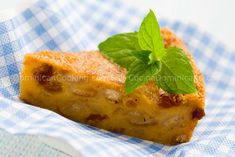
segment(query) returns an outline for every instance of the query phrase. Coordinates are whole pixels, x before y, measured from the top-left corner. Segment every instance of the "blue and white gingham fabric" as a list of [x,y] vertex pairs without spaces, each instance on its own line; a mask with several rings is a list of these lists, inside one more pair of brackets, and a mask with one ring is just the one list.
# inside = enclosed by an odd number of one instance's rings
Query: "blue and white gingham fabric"
[[41,139],[42,138],[34,135],[13,135],[5,132],[0,129],[0,156],[3,157],[71,157],[70,155],[63,152],[62,151],[50,146],[50,145],[44,143]]
[[137,29],[143,17],[148,11],[144,13],[119,1],[101,0],[39,0],[39,1],[15,17],[9,20],[0,23],[0,128],[12,133],[23,134],[37,134],[63,138],[77,150],[82,156],[111,157],[141,157],[146,155],[161,156],[234,156],[235,150],[235,52],[226,50],[225,46],[211,37],[210,35],[197,29],[195,25],[186,25],[178,21],[168,21],[164,19],[160,19],[161,26],[166,26],[172,28],[184,41],[194,56],[199,67],[203,73],[205,78],[207,95],[206,100],[206,115],[199,123],[190,142],[176,146],[166,146],[134,138],[112,133],[77,123],[67,119],[53,112],[28,105],[19,101],[18,97],[19,93],[19,79],[24,53],[48,49],[60,51],[76,51],[97,49],[98,43],[113,34],[132,31]]

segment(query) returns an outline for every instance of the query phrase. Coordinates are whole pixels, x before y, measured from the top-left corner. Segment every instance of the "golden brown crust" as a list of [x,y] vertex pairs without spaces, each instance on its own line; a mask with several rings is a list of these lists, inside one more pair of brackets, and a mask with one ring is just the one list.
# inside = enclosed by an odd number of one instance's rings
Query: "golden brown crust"
[[61,56],[61,53],[51,53],[51,51],[43,51],[41,52],[32,54],[28,54],[29,56],[34,58],[36,60],[42,60],[51,64],[62,67],[65,71],[68,71],[76,73],[80,75],[86,75],[89,77],[103,81],[110,81],[118,83],[123,84],[125,80],[126,70],[122,68],[115,64],[113,64],[105,58],[97,51],[90,51],[89,53],[85,52],[75,53],[68,53],[64,52]]

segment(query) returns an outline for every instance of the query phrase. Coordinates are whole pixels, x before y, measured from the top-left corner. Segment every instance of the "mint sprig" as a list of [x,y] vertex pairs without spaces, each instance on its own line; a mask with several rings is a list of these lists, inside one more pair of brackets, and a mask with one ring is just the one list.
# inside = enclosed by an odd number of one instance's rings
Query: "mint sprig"
[[99,49],[102,54],[106,57],[113,62],[118,64],[122,67],[126,68],[128,72],[127,73],[125,84],[125,90],[126,94],[132,93],[135,89],[151,80],[155,80],[157,86],[161,88],[165,91],[169,93],[181,94],[192,93],[197,92],[194,83],[194,76],[191,64],[182,49],[175,47],[164,48],[163,39],[160,32],[160,27],[154,14],[152,10],[150,11],[141,24],[139,32],[128,33],[118,34],[111,37],[98,45]]

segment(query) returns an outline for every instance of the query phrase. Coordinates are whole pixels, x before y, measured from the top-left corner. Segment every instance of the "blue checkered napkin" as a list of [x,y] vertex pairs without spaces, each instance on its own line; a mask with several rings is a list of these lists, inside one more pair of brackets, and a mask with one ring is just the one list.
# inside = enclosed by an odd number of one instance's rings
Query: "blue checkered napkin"
[[233,156],[235,153],[235,98],[234,94],[235,86],[235,52],[226,50],[224,45],[218,42],[206,33],[199,30],[193,25],[186,25],[178,21],[170,22],[161,18],[160,25],[172,28],[185,42],[188,47],[195,57],[197,64],[204,74],[206,85],[207,94],[206,103],[206,117],[201,120],[195,130],[192,140],[187,143],[172,147],[155,144],[151,142],[112,133],[74,122],[62,117],[55,113],[42,109],[30,106],[18,100],[19,90],[19,75],[24,53],[48,49],[62,51],[75,51],[97,49],[97,44],[109,36],[116,33],[136,30],[145,14],[132,7],[118,1],[100,0],[40,0],[35,4],[17,16],[7,21],[0,23],[0,127],[5,130],[12,133],[33,134],[41,134],[50,136],[63,138],[84,156],[104,156],[111,157],[120,156],[141,157],[145,155],[184,156]]

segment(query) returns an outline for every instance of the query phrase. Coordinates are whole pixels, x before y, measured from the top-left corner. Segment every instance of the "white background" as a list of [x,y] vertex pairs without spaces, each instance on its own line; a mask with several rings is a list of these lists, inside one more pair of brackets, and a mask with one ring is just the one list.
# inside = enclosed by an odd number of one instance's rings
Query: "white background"
[[[226,45],[232,50],[235,50],[235,0],[118,0],[131,5],[135,5],[141,10],[147,11],[150,8],[154,10],[158,17],[158,18],[162,17],[173,20],[180,20],[186,23],[192,23],[198,26],[200,29],[209,33],[219,41],[223,42]],[[34,2],[35,0],[0,0],[0,11],[20,5]]]

